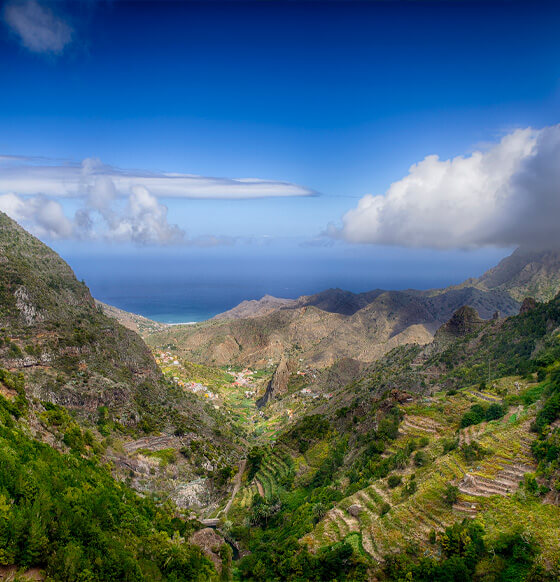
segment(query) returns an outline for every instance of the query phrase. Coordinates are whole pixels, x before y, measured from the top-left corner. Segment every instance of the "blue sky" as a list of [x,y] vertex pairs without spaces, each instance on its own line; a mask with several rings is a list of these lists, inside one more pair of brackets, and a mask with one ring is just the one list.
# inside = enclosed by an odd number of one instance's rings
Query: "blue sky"
[[[436,265],[441,252],[469,248],[484,267],[496,254],[532,240],[534,232],[517,233],[521,205],[534,203],[519,187],[530,163],[555,165],[560,91],[560,6],[551,2],[138,2],[8,0],[3,4],[0,37],[0,155],[22,156],[0,165],[0,206],[62,251],[79,248],[86,254],[139,242],[170,253],[169,246],[235,245],[245,250],[252,245],[294,237],[306,244],[359,245],[375,255],[387,244],[401,249],[405,258],[411,247],[433,249],[424,254]],[[174,195],[142,182],[149,173],[162,177],[172,173],[224,179],[257,178],[253,196],[239,195],[239,184],[210,183],[210,195],[188,191]],[[88,159],[96,160],[86,179],[69,192],[70,168],[81,170]],[[31,167],[46,181],[45,166],[52,188],[44,191],[26,180]],[[509,217],[492,233],[477,208],[486,216]],[[393,182],[403,185],[405,195],[389,191]],[[501,206],[505,188],[513,205]],[[471,158],[473,150],[481,152],[481,164]],[[424,157],[436,154],[440,159],[423,163]],[[450,214],[438,211],[448,205],[456,209]],[[290,244],[288,253],[297,253],[299,246]],[[448,169],[445,161],[460,156]]]

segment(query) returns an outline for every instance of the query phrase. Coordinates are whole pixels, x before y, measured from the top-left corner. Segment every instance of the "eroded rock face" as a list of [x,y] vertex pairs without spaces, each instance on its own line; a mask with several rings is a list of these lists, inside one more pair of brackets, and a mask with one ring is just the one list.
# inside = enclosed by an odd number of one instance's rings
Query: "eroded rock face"
[[32,301],[25,286],[21,286],[15,291],[14,295],[16,299],[16,305],[27,325],[32,325],[36,323],[44,321],[45,317],[36,307]]
[[290,366],[288,360],[283,356],[274,374],[267,387],[265,394],[260,398],[256,402],[257,407],[261,408],[274,397],[285,392],[287,388],[290,376]]
[[222,560],[219,554],[220,547],[225,543],[225,539],[212,528],[204,528],[194,533],[189,540],[190,543],[200,547],[203,552],[213,563],[219,574],[222,570]]
[[198,508],[202,507],[208,503],[210,496],[207,479],[201,478],[179,486],[171,496],[177,505],[182,508]]
[[363,507],[357,504],[352,505],[348,507],[348,512],[350,515],[354,517],[358,517],[363,511]]

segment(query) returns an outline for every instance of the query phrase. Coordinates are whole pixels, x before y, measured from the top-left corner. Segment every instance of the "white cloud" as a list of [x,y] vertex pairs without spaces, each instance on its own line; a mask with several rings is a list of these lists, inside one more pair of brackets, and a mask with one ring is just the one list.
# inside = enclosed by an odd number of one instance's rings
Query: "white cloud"
[[37,196],[27,199],[23,199],[15,194],[9,193],[0,195],[0,209],[17,221],[24,223],[28,222],[32,223],[34,232],[37,236],[55,239],[71,237],[74,231],[74,225],[65,215],[62,206],[58,202],[43,196]]
[[139,244],[198,244],[187,239],[184,231],[175,225],[169,224],[167,217],[167,207],[161,203],[142,186],[133,187],[125,206],[115,208],[112,198],[94,198],[93,204],[86,200],[84,206],[78,210],[72,220],[66,217],[62,205],[57,201],[42,195],[24,197],[11,193],[0,195],[0,210],[30,229],[37,236],[52,239],[78,239],[101,240],[117,242],[131,242]]
[[560,214],[560,126],[553,126],[541,130],[525,129],[514,131],[485,151],[476,151],[470,155],[443,161],[433,154],[411,167],[407,176],[392,184],[384,195],[366,195],[359,201],[358,205],[343,216],[341,229],[330,225],[328,235],[356,243],[363,243],[436,248],[478,247],[487,245],[508,246],[519,244],[545,246],[560,243],[560,230],[557,225]]
[[[168,209],[158,198],[209,198],[238,199],[277,196],[312,196],[312,191],[294,184],[256,179],[207,178],[193,175],[156,173],[126,170],[107,166],[95,158],[88,158],[77,164],[50,161],[43,158],[29,158],[22,156],[0,156],[0,208],[40,237],[53,238],[69,238],[150,244],[183,244],[201,246],[229,245],[234,243],[232,238],[209,235],[190,239],[181,228],[168,222]],[[77,199],[80,205],[73,218],[67,218],[60,202],[70,198]]]
[[68,163],[64,164],[20,157],[4,157],[0,177],[0,193],[15,192],[21,195],[35,195],[39,193],[55,197],[86,197],[99,181],[108,180],[112,182],[116,195],[127,196],[134,186],[145,186],[155,197],[214,199],[248,199],[270,197],[310,196],[315,193],[310,189],[288,182],[248,178],[220,178],[178,173],[152,172],[122,169],[102,164],[100,160],[92,158],[85,159],[81,164]]
[[35,0],[15,0],[5,5],[3,17],[6,23],[19,38],[22,45],[32,52],[41,53],[48,53],[58,55],[62,53],[67,45],[72,41],[74,31],[70,25],[52,12],[49,8],[39,3]]
[[143,186],[134,186],[128,200],[126,216],[118,220],[116,227],[112,230],[111,234],[115,240],[122,240],[143,243],[176,244],[183,242],[186,234],[178,226],[169,224],[167,220],[167,207],[162,204]]

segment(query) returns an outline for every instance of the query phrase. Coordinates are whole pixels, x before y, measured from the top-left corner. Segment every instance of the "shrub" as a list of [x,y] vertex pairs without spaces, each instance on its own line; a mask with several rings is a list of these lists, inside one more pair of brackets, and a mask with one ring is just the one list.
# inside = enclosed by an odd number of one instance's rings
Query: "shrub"
[[471,407],[469,411],[465,413],[461,419],[460,426],[463,428],[482,422],[485,418],[486,411],[484,407],[480,404],[476,404]]
[[393,474],[388,477],[387,483],[389,487],[390,488],[394,488],[398,486],[402,483],[402,477],[399,475],[395,475]]
[[381,506],[379,513],[379,514],[381,517],[388,513],[390,511],[391,507],[390,503],[384,502]]
[[456,449],[458,447],[459,443],[459,439],[458,438],[454,438],[452,439],[442,439],[443,453],[444,454]]
[[419,440],[418,442],[419,448],[423,448],[427,446],[428,445],[430,441],[428,437],[424,436],[422,436]]
[[296,447],[300,453],[305,453],[311,446],[315,442],[325,437],[328,432],[330,427],[329,422],[321,415],[317,414],[304,417],[297,422],[293,429],[292,429],[281,438],[288,444]]
[[417,467],[421,467],[427,465],[429,462],[429,458],[428,454],[424,451],[419,451],[415,453],[414,458],[414,463]]
[[443,497],[444,500],[447,505],[452,506],[457,500],[459,491],[458,487],[448,484],[444,492]]
[[467,463],[471,463],[482,459],[491,452],[480,445],[476,442],[471,442],[470,444],[466,444],[461,447],[461,452]]
[[507,411],[507,407],[498,403],[492,403],[487,409],[485,414],[485,418],[487,421],[496,420],[504,416]]

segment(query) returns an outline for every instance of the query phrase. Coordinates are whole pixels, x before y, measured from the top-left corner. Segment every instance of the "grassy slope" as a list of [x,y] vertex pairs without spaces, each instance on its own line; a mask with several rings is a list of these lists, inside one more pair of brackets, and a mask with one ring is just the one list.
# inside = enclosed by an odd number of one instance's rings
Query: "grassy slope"
[[[269,508],[277,498],[281,504],[280,513],[249,535],[242,528],[236,533],[255,553],[242,570],[254,577],[266,547],[280,556],[290,535],[299,535],[300,543],[314,552],[324,552],[346,540],[354,549],[354,554],[372,565],[389,554],[414,549],[412,555],[439,555],[440,547],[430,541],[431,531],[442,533],[446,527],[471,517],[483,525],[489,548],[500,541],[502,534],[521,526],[538,547],[537,562],[550,571],[560,559],[557,540],[560,535],[560,511],[557,506],[544,502],[542,491],[529,487],[538,466],[530,448],[536,436],[530,429],[539,408],[544,389],[539,380],[560,361],[560,343],[557,329],[560,325],[560,297],[523,315],[491,323],[456,340],[446,338],[427,347],[409,346],[395,350],[368,371],[362,380],[336,390],[332,399],[314,408],[330,425],[327,435],[317,437],[302,454],[290,434],[293,424],[277,437],[282,452],[290,454],[291,479],[286,479],[279,463],[269,454],[252,480],[248,481],[229,515],[235,524],[255,517],[257,492],[262,491]],[[461,418],[474,405],[488,406],[502,402],[510,404],[506,417],[461,429]],[[400,410],[399,431],[394,440],[378,441],[386,418],[396,409]],[[342,463],[332,465],[334,451],[346,441]],[[468,451],[479,445],[485,454],[473,460]],[[457,487],[457,499],[446,500],[448,486]],[[537,481],[542,487],[553,482],[539,471]],[[391,489],[388,478],[400,476],[403,481]],[[492,374],[490,383],[483,387],[479,383],[488,378],[488,360]],[[420,451],[422,463],[414,463]],[[358,512],[347,509],[358,504]],[[408,394],[396,388],[413,390]]]
[[[472,404],[481,401],[467,389],[454,396],[439,394],[424,405],[413,404],[402,407],[406,414],[399,435],[391,447],[396,451],[411,438],[425,436],[431,440],[425,450],[430,460],[426,466],[418,468],[411,461],[402,469],[391,473],[401,476],[404,484],[415,472],[418,491],[409,497],[402,497],[403,484],[391,490],[387,485],[387,479],[374,480],[369,486],[340,501],[304,540],[314,548],[338,541],[355,532],[360,534],[363,549],[377,560],[388,554],[401,551],[412,542],[419,544],[421,551],[431,552],[428,535],[432,529],[438,531],[467,516],[475,517],[485,524],[488,538],[496,537],[514,522],[523,523],[526,532],[532,535],[542,549],[541,560],[554,564],[560,557],[560,550],[556,544],[560,531],[560,512],[557,507],[543,504],[523,490],[516,492],[518,486],[500,476],[519,466],[523,468],[519,475],[537,468],[529,448],[534,436],[529,430],[530,421],[535,417],[535,406],[525,407],[504,419],[461,431],[474,435],[473,439],[492,452],[482,460],[468,463],[458,449],[444,454],[442,442],[459,436],[459,416]],[[500,493],[487,497],[483,487],[470,493],[461,493],[452,507],[443,499],[447,483],[458,485],[464,480],[465,474],[482,478],[482,483],[493,482],[499,487],[507,487],[511,493]],[[346,511],[353,504],[359,504],[363,510],[357,519]],[[509,393],[516,394],[515,382],[520,378],[512,378],[507,381]],[[386,501],[392,508],[380,518],[381,506]]]

